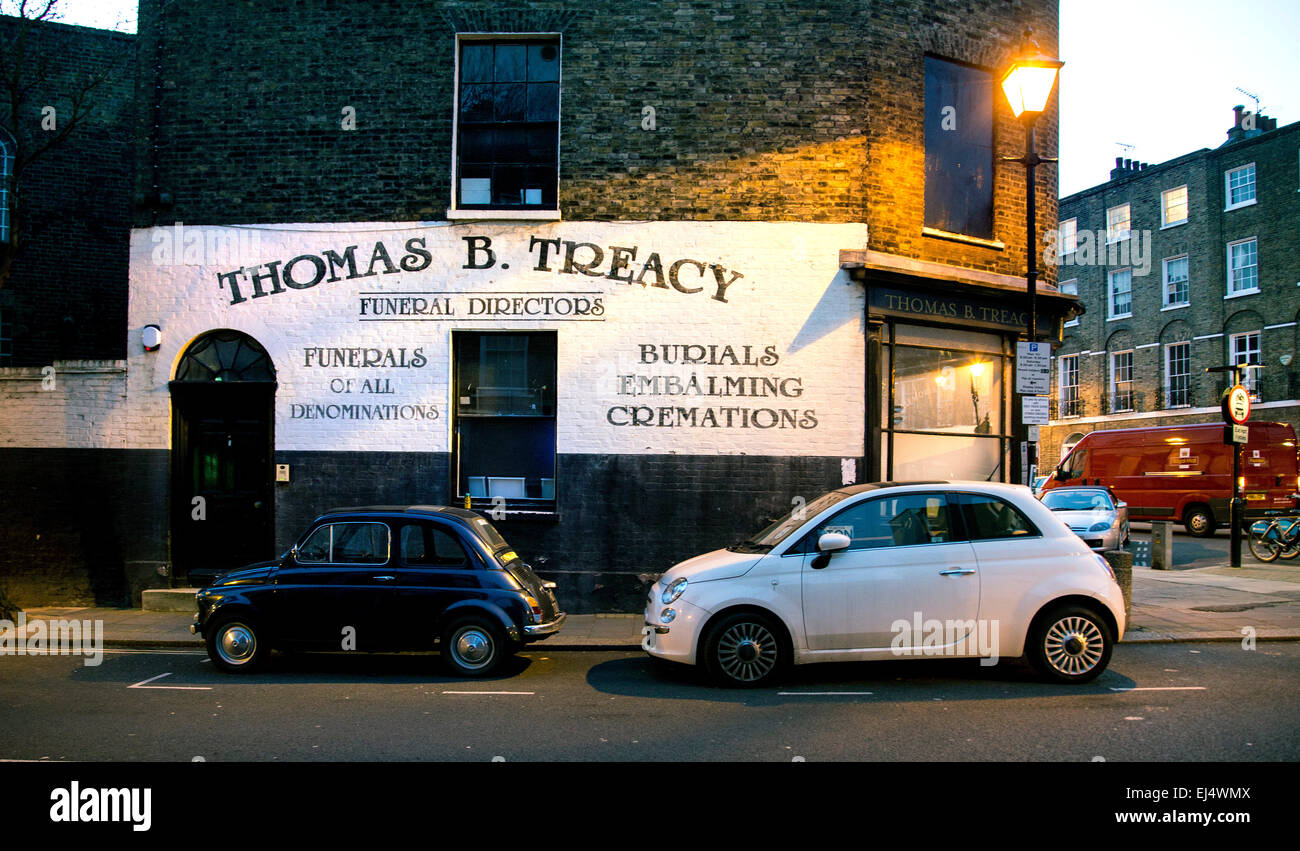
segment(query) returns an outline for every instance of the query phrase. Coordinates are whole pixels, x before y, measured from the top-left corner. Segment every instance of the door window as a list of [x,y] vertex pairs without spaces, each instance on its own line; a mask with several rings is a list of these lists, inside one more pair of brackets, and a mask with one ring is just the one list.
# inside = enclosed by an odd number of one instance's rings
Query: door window
[[973,541],[1024,536],[1037,536],[1041,533],[1019,510],[1009,503],[996,497],[979,494],[957,494],[957,498],[969,537]]
[[842,511],[812,530],[806,542],[805,552],[816,552],[817,541],[824,533],[836,532],[847,535],[851,539],[850,550],[856,550],[948,542],[952,540],[946,496],[941,493],[911,494],[867,500]]
[[336,523],[319,527],[299,548],[297,558],[298,563],[361,564],[382,564],[388,561],[389,550],[388,527],[381,523]]
[[407,524],[402,527],[400,535],[402,561],[404,565],[463,569],[467,569],[472,566],[464,549],[459,541],[452,533],[431,524]]

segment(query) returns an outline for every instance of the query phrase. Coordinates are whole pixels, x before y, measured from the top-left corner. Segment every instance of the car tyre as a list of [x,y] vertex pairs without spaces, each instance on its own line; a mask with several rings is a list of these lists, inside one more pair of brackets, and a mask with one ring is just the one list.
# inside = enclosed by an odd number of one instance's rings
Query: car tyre
[[738,688],[752,688],[770,685],[781,677],[790,662],[791,651],[780,627],[768,616],[755,612],[737,612],[722,619],[711,628],[704,642],[704,664],[711,678],[720,685]]
[[244,616],[231,616],[221,620],[205,630],[205,642],[210,659],[217,668],[228,673],[247,673],[258,669],[265,661],[269,648],[259,625],[254,619]]
[[444,664],[454,675],[466,677],[486,677],[496,670],[502,660],[510,651],[502,630],[485,617],[476,616],[459,619],[451,623],[444,632],[441,641],[441,654]]
[[1188,507],[1184,513],[1183,524],[1187,532],[1196,537],[1212,537],[1217,529],[1217,525],[1213,514],[1207,505],[1197,504]]
[[1027,651],[1028,660],[1041,677],[1052,682],[1071,684],[1086,683],[1096,678],[1106,669],[1112,653],[1114,641],[1107,623],[1091,609],[1080,606],[1064,606],[1050,611],[1036,620],[1030,636]]

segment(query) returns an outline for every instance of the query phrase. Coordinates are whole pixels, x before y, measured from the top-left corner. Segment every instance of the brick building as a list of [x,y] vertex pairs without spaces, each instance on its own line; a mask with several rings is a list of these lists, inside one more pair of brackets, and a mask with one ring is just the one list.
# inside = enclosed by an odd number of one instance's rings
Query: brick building
[[1063,289],[1076,292],[1088,313],[1065,326],[1063,342],[1055,353],[1052,423],[1041,431],[1040,466],[1047,471],[1079,437],[1091,430],[1220,421],[1219,397],[1230,382],[1227,373],[1206,373],[1204,368],[1235,363],[1262,364],[1248,379],[1255,396],[1252,419],[1286,422],[1300,429],[1300,364],[1294,362],[1300,313],[1300,177],[1300,122],[1278,128],[1276,120],[1237,107],[1227,141],[1216,149],[1202,149],[1157,165],[1118,160],[1108,182],[1060,200],[1059,280]]
[[[269,2],[252,5],[140,2],[135,227],[131,235],[124,403],[100,412],[127,436],[114,457],[141,493],[125,558],[130,583],[169,581],[285,550],[313,516],[336,504],[473,502],[576,610],[641,608],[646,578],[682,558],[741,539],[799,503],[848,482],[945,476],[1007,480],[1011,453],[1009,354],[1026,327],[1024,170],[999,158],[1021,154],[1025,139],[995,83],[1029,25],[1046,52],[1056,47],[1055,3],[694,2]],[[1057,294],[1050,271],[1040,286],[1041,325],[1058,327],[1075,301]],[[1055,150],[1056,104],[1037,123],[1040,151]],[[1055,198],[1040,185],[1039,224],[1055,227]]]
[[[122,473],[124,434],[113,425],[124,404],[128,262],[131,215],[136,36],[50,22],[25,22],[0,15],[0,50],[7,84],[17,80],[23,90],[15,109],[9,84],[0,99],[0,262],[12,261],[0,291],[0,559],[0,586],[30,600],[24,589],[39,592],[39,598],[119,601],[127,595],[120,542],[129,535],[130,520],[115,510],[99,511],[103,501],[128,501],[129,482]],[[18,239],[10,249],[10,228]]]

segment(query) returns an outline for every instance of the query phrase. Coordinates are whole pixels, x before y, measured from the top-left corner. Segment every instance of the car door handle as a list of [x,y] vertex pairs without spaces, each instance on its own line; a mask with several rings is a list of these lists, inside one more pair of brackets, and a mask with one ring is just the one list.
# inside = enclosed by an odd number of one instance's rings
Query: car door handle
[[969,575],[975,573],[974,568],[964,568],[954,567],[946,570],[940,571],[940,575],[948,576],[951,575]]
[[376,581],[385,582],[394,580],[396,576],[390,575],[381,575],[373,577]]

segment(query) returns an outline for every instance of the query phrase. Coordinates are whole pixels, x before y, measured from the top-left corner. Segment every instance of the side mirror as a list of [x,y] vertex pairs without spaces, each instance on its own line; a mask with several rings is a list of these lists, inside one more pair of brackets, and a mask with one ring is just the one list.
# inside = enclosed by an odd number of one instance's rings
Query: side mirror
[[1125,501],[1120,501],[1115,504],[1117,509],[1125,509],[1129,506]]
[[818,543],[818,551],[825,553],[829,553],[846,549],[851,545],[851,540],[846,534],[835,532],[829,532],[820,536]]
[[299,550],[297,545],[295,544],[290,550],[288,554],[289,559],[296,562],[297,560]]
[[817,546],[819,551],[809,564],[814,569],[822,569],[828,565],[833,552],[840,551],[848,548],[851,544],[851,540],[848,536],[841,533],[824,533],[818,540]]

